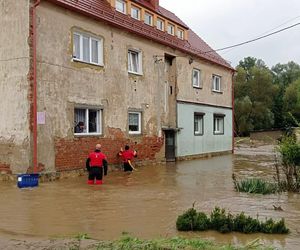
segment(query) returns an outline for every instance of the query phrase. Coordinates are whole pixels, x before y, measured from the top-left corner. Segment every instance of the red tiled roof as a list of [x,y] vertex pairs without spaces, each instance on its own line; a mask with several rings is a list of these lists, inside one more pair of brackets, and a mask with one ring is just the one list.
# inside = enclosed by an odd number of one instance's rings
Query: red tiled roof
[[[124,29],[130,32],[144,37],[189,54],[192,56],[196,56],[203,59],[227,68],[231,70],[235,70],[220,56],[214,52],[206,53],[212,50],[200,37],[191,30],[189,30],[189,40],[185,41],[161,31],[142,22],[134,19],[127,15],[121,13],[112,8],[109,3],[105,0],[48,0],[48,1],[73,11],[107,23],[121,29]],[[172,13],[164,9],[168,15],[172,14],[181,21],[181,20]],[[163,9],[160,6],[159,9]]]
[[164,8],[160,6],[159,5],[158,12],[158,13],[174,22],[184,27],[185,28],[189,29],[189,27],[179,18],[173,13]]
[[145,0],[133,0],[133,2],[135,2],[147,8],[164,17],[182,26],[187,29],[189,29],[187,25],[173,13],[164,8],[160,6],[156,10],[154,7],[149,1]]

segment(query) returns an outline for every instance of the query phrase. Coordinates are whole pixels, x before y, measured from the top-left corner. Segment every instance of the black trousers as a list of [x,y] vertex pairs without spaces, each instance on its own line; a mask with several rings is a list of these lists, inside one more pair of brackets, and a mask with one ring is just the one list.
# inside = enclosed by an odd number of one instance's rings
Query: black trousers
[[88,180],[94,180],[96,177],[96,180],[102,180],[103,176],[103,168],[101,167],[91,167],[89,171],[89,175]]
[[128,162],[124,162],[124,166],[123,164],[124,168],[124,172],[134,171],[133,170],[133,169]]

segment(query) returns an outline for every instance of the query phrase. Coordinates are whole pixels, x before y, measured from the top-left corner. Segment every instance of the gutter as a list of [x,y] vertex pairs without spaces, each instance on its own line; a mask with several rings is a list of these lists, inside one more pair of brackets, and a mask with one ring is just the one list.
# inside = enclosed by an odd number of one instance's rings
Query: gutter
[[33,172],[36,173],[38,172],[38,160],[37,156],[38,152],[37,137],[37,34],[36,13],[36,9],[40,3],[41,0],[36,0],[34,4],[31,8],[32,14],[32,40],[33,60],[33,66],[32,64],[33,70]]
[[235,124],[234,120],[235,122],[234,115],[235,115],[234,102],[234,75],[236,71],[235,70],[232,74],[232,152],[234,155],[235,149],[234,150],[235,144],[235,140],[234,142],[235,136]]

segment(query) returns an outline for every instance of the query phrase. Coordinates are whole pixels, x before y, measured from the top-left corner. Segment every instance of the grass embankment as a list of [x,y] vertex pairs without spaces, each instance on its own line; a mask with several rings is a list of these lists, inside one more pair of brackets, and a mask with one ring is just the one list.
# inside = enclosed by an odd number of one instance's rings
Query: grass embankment
[[[135,238],[128,236],[124,236],[119,240],[108,242],[99,242],[87,248],[87,249],[92,250],[196,250],[200,249],[215,250],[249,250],[254,249],[266,250],[270,250],[273,248],[262,246],[257,239],[246,246],[219,245],[207,240],[197,239],[186,239],[179,237],[168,239],[147,240],[143,240]],[[84,249],[80,248],[73,247],[68,249],[71,250]]]

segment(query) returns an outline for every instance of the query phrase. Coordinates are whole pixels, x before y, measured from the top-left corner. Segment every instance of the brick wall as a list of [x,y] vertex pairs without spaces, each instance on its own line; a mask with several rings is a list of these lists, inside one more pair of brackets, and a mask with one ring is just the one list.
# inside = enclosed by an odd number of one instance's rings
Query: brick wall
[[0,164],[0,173],[3,174],[11,174],[12,172],[10,168],[10,165],[9,164],[1,163]]
[[77,169],[85,167],[85,162],[87,157],[90,152],[94,150],[96,144],[100,143],[102,146],[102,151],[107,157],[109,164],[117,164],[121,163],[121,159],[118,155],[120,148],[125,146],[127,144],[133,149],[137,150],[138,156],[134,161],[153,161],[157,160],[157,155],[161,150],[164,144],[163,138],[154,136],[150,137],[144,136],[146,137],[139,138],[139,142],[132,140],[122,137],[122,133],[111,133],[109,138],[85,137],[79,137],[72,139],[57,139],[55,142],[55,162],[56,170],[60,171]]

